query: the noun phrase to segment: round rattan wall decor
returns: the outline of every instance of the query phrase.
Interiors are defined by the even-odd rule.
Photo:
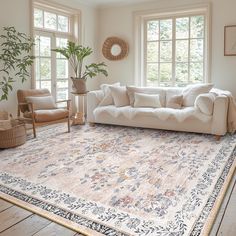
[[[119,60],[120,60],[124,58],[128,55],[128,44],[123,40],[119,38],[115,37],[110,37],[106,39],[103,45],[102,52],[104,57],[108,59],[109,60],[114,60],[112,61]]]

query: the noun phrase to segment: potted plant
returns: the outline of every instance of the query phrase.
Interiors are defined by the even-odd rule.
[[[33,39],[27,36],[26,34],[18,32],[14,27],[4,27],[3,30],[4,33],[0,36],[1,45],[0,43],[0,101],[4,100],[8,100],[9,92],[13,90],[13,83],[16,82],[16,79],[21,79],[22,83],[29,77],[29,68],[33,63],[35,57],[31,55],[31,51],[33,47],[34,43]]]
[[[79,93],[85,93],[87,92],[86,83],[87,78],[92,78],[98,75],[98,74],[102,74],[106,76],[108,76],[108,74],[106,70],[106,66],[104,62],[100,63],[94,63],[87,65],[83,66],[84,59],[88,56],[92,54],[93,50],[89,47],[85,47],[81,45],[76,45],[74,42],[68,41],[67,47],[52,49],[52,51],[60,53],[66,58],[67,58],[72,68],[74,73],[74,77],[71,77],[73,84],[74,92]]]

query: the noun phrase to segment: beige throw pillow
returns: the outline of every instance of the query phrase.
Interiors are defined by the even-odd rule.
[[[127,86],[127,91],[129,98],[131,107],[132,106],[134,106],[134,94],[137,93],[149,94],[158,95],[160,96],[160,102],[163,108],[165,105],[165,90],[161,88],[144,87]]]
[[[208,94],[201,94],[197,97],[194,105],[203,113],[207,115],[211,115],[213,114],[213,110],[214,106],[215,95],[211,93],[206,93]]]
[[[172,97],[167,101],[167,103],[166,107],[176,109],[180,109],[182,107],[183,101],[183,95],[176,95]]]
[[[130,105],[129,96],[128,98],[126,87],[122,86],[123,87],[111,86],[110,88],[112,96],[112,97],[114,101],[115,106],[118,107],[126,106]]]
[[[187,107],[192,106],[194,106],[194,103],[198,95],[205,93],[207,93],[213,88],[213,84],[198,84],[194,85],[190,85],[186,87],[183,91],[183,106]]]
[[[102,100],[99,104],[99,106],[104,106],[113,105],[114,103],[111,93],[110,88],[112,86],[119,87],[120,85],[119,81],[118,83],[110,84],[102,84],[100,87],[104,94],[104,98]]]
[[[145,107],[158,108],[162,107],[160,101],[160,97],[157,93],[157,95],[150,94],[136,93],[134,95],[134,107]]]
[[[57,107],[52,96],[40,96],[30,97],[30,96],[25,98],[28,103],[32,103],[33,105],[34,110],[42,110],[53,109],[57,108]]]

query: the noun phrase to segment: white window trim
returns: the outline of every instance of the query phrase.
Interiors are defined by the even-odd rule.
[[[47,32],[52,34],[53,33],[57,35],[65,36],[69,37],[68,36],[72,39],[77,43],[82,43],[82,30],[81,11],[76,9],[74,9],[63,5],[43,0],[30,0],[30,14],[31,18],[30,23],[30,29],[31,37],[35,39],[35,34],[38,30],[39,31],[47,33]],[[34,8],[36,8],[44,10],[58,14],[66,16],[69,16],[69,21],[70,33],[56,31],[43,28],[34,27]],[[31,75],[32,79],[31,80],[31,88],[36,88],[35,67],[35,62],[32,66]],[[71,81],[69,79],[69,90],[71,86]],[[69,72],[69,76],[70,78],[71,71],[70,69]],[[33,50],[32,54],[34,55],[35,54],[34,49]],[[73,19],[73,25],[71,24],[72,20],[70,19]],[[52,73],[56,73],[54,72],[52,71]],[[70,90],[69,93],[70,95]]]
[[[205,16],[205,46],[204,53],[205,57],[204,70],[205,83],[210,83],[211,81],[211,21],[211,3],[203,4],[190,5],[179,7],[171,8],[165,9],[167,8],[160,9],[134,12],[133,16],[134,26],[134,84],[137,86],[145,86],[146,82],[145,77],[146,66],[144,62],[145,60],[145,49],[144,42],[145,28],[145,23],[148,19],[159,18],[177,17],[182,16],[197,14],[201,14]]]

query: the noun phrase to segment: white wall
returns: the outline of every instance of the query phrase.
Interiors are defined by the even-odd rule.
[[[5,26],[14,26],[19,31],[30,35],[30,0],[1,0],[0,5],[0,34],[2,34],[2,28]],[[79,4],[77,0],[55,0],[51,2],[56,2],[73,8],[81,10],[82,30],[82,43],[93,48],[95,52],[90,58],[90,61],[97,61],[97,56],[96,51],[97,45],[97,41],[95,40],[97,36],[97,26],[96,28],[97,20],[97,10],[91,7],[84,5]],[[0,111],[5,110],[15,115],[17,108],[17,102],[16,93],[17,89],[27,89],[31,88],[31,81],[29,78],[23,85],[20,81],[14,84],[14,91],[10,93],[8,101],[0,101]],[[97,87],[97,80],[88,82],[88,88],[92,90]]]
[[[216,87],[229,90],[236,96],[236,57],[224,57],[224,25],[236,24],[236,17],[235,13],[236,5],[236,0],[183,0],[156,0],[155,2],[142,4],[130,5],[129,6],[104,8],[99,10],[99,49],[101,53],[102,44],[107,37],[114,36],[120,37],[129,43],[130,51],[128,57],[121,61],[114,62],[106,60],[100,52],[100,58],[107,63],[109,70],[109,74],[110,82],[120,81],[123,84],[134,84],[134,39],[133,14],[135,11],[139,11],[153,9],[164,9],[194,4],[211,2],[212,6],[212,53],[211,80],[215,85]]]

